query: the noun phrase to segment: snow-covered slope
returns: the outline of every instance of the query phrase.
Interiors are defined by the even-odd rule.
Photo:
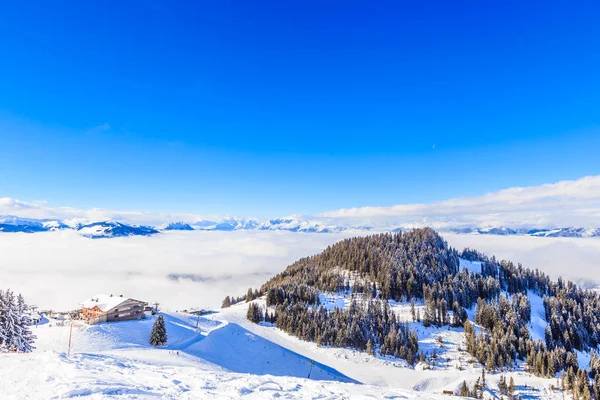
[[[441,399],[441,396],[400,389],[361,385],[336,370],[251,332],[232,321],[220,319],[219,313],[211,318],[196,317],[185,314],[164,314],[169,338],[168,346],[154,349],[146,343],[155,317],[144,320],[87,326],[76,322],[73,332],[71,355],[66,354],[69,337],[69,326],[52,321],[33,329],[38,336],[37,350],[28,354],[0,354],[0,399],[57,399],[78,397],[98,399],[113,398],[141,399],[150,398],[183,399],[236,399],[242,397],[251,399],[274,398],[368,398]]]
[[[323,398],[327,399],[366,398],[443,399],[442,391],[456,391],[465,380],[471,386],[481,374],[481,368],[465,351],[465,338],[461,328],[425,327],[419,322],[412,321],[409,303],[390,302],[392,309],[418,333],[420,349],[429,355],[436,353],[437,357],[411,367],[405,361],[387,356],[374,357],[351,349],[322,347],[291,336],[269,324],[253,324],[246,319],[247,303],[240,303],[216,313],[201,317],[180,313],[164,313],[168,336],[168,346],[153,349],[147,342],[155,317],[150,316],[145,320],[103,324],[91,326],[76,321],[73,331],[71,355],[65,354],[68,347],[69,325],[52,320],[34,329],[37,349],[30,354],[0,354],[0,399],[38,399],[84,397],[98,399],[111,398],[226,399],[241,398]],[[564,393],[550,389],[556,380],[535,377],[525,372],[520,363],[515,370],[502,373],[508,378],[513,377],[519,397],[533,399],[562,399]],[[546,323],[540,297],[529,293],[532,309],[531,334],[535,337],[542,335]],[[348,306],[351,297],[349,293],[322,294],[322,302],[330,308]],[[497,386],[501,373],[486,374],[488,398],[500,398]],[[478,265],[461,259],[461,267],[476,273]],[[416,302],[416,309],[424,315],[423,302]],[[257,299],[255,303],[265,306],[265,299]],[[587,354],[582,354],[580,362],[585,363]],[[473,310],[468,310],[469,317],[473,319]]]

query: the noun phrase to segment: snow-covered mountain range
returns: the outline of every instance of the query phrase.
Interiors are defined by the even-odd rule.
[[[229,217],[219,220],[198,220],[194,222],[174,221],[157,226],[139,225],[116,221],[97,221],[85,223],[52,219],[42,219],[22,218],[15,216],[0,216],[0,232],[17,232],[32,233],[71,229],[78,231],[81,235],[92,238],[103,238],[133,236],[147,236],[166,231],[189,231],[193,230],[212,231],[236,231],[243,230],[266,231],[284,231],[310,233],[325,233],[349,231],[354,232],[371,232],[400,231],[410,230],[413,226],[399,226],[394,228],[364,225],[336,225],[314,220],[291,217],[263,220],[248,218]],[[512,228],[504,226],[496,227],[451,227],[438,229],[442,231],[464,234],[487,235],[518,235],[538,237],[572,237],[576,238],[591,237],[600,237],[600,228],[584,228],[576,227],[536,229]]]

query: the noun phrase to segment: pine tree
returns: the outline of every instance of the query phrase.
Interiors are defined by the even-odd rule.
[[[499,390],[501,395],[504,396],[506,393],[506,378],[504,378],[504,375],[500,375],[500,379],[498,381],[498,390]]]
[[[472,393],[473,397],[478,398],[482,397],[483,395],[483,389],[481,383],[479,376],[474,384]]]
[[[375,356],[375,349],[372,343],[371,339],[370,338],[367,342],[366,348],[366,352],[370,355]]]
[[[167,341],[167,333],[165,324],[163,316],[159,315],[152,328],[149,343],[154,346],[162,346],[166,345]]]
[[[222,308],[229,308],[231,305],[231,300],[230,296],[226,296],[222,303]]]
[[[511,398],[514,396],[515,386],[513,377],[511,376],[509,381],[508,392]]]
[[[260,308],[257,304],[253,303],[252,303],[248,306],[247,315],[247,319],[252,322],[254,323],[258,323],[264,320],[264,315]]]
[[[575,377],[574,372],[572,367],[569,367],[565,379],[565,386],[566,390],[573,390]]]
[[[482,384],[482,388],[485,388],[486,386],[486,379],[485,370],[483,367],[482,370],[481,380]]]
[[[491,351],[487,353],[488,354],[486,362],[486,367],[489,373],[495,369],[495,364],[494,357]]]
[[[466,381],[463,381],[459,392],[459,396],[466,397],[468,397],[470,393],[469,392],[468,385],[467,387]]]

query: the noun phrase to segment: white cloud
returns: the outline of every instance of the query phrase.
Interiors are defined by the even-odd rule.
[[[344,209],[322,213],[315,216],[298,216],[297,218],[316,222],[328,226],[345,226],[368,225],[381,230],[398,227],[430,226],[440,229],[451,227],[472,226],[481,227],[506,225],[513,228],[526,227],[548,228],[565,227],[578,227],[595,228],[600,227],[600,176],[588,176],[579,179],[535,186],[510,188],[479,196],[454,198],[443,201],[425,204],[403,204],[390,207],[367,207]],[[26,202],[10,198],[0,198],[0,215],[16,215],[20,217],[39,218],[53,218],[70,221],[87,222],[111,220],[137,224],[159,225],[166,222],[181,221],[191,223],[201,220],[221,221],[230,217],[186,214],[176,214],[128,211],[115,211],[98,208],[88,209],[78,209],[67,207],[53,207],[44,202]]]
[[[39,201],[27,202],[7,197],[0,198],[0,215],[12,215],[24,218],[47,219],[57,219],[67,221],[80,222],[84,223],[109,220],[136,224],[159,225],[166,222],[180,221],[193,222],[203,219],[220,220],[228,217],[225,216],[207,216],[187,214],[175,214],[128,211],[120,211],[108,210],[100,208],[80,209],[69,207],[54,207],[50,206],[44,201]]]
[[[318,217],[354,224],[358,222],[369,223],[376,225],[397,224],[431,225],[440,228],[447,226],[473,225],[477,226],[506,225],[514,227],[528,226],[549,228],[574,226],[581,227],[600,227],[600,176],[589,176],[575,180],[527,187],[515,187],[479,196],[457,198],[426,204],[408,204],[389,207],[367,207],[344,209],[322,213]]]

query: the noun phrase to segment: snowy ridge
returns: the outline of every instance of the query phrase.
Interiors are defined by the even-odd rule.
[[[51,231],[68,228],[68,226],[61,221],[49,219],[39,219],[21,218],[14,216],[0,216],[0,232],[23,232],[30,233],[47,231]]]
[[[518,235],[538,237],[600,237],[600,228],[576,228],[572,227],[568,228],[540,229],[513,229],[503,226],[499,227],[473,228],[452,228],[447,230],[456,233],[486,235]]]

